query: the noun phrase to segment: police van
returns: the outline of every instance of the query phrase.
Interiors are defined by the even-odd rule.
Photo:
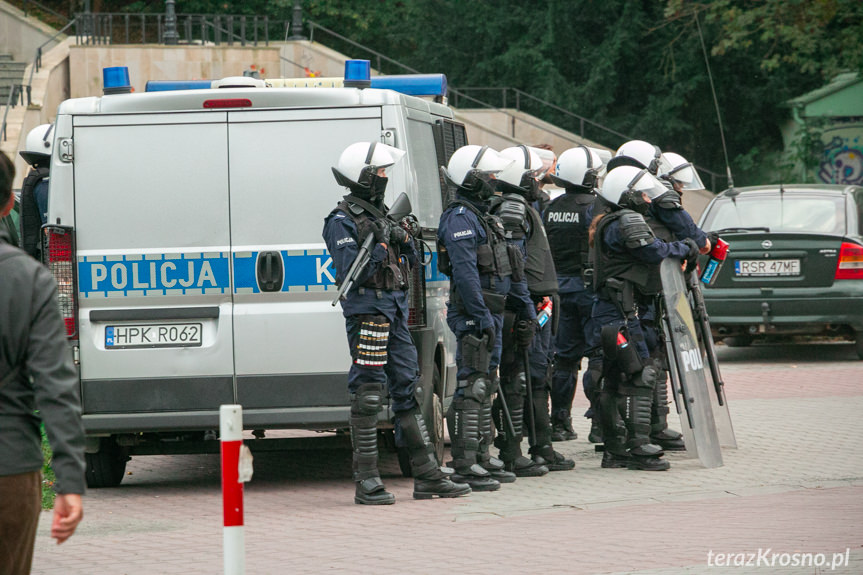
[[[79,369],[85,431],[88,483],[91,487],[119,485],[130,455],[218,449],[216,441],[202,441],[217,429],[220,404],[242,404],[245,429],[346,429],[350,411],[346,380],[350,361],[341,309],[333,306],[335,272],[321,235],[324,218],[347,192],[335,183],[331,169],[346,146],[357,141],[380,141],[407,151],[406,159],[393,168],[387,192],[388,203],[406,191],[421,226],[427,263],[412,277],[410,322],[424,376],[416,394],[442,455],[442,401],[455,390],[454,340],[445,323],[448,284],[433,266],[435,230],[450,193],[438,172],[454,149],[466,143],[465,129],[441,101],[446,89],[445,76],[432,77],[438,101],[399,92],[398,77],[388,77],[390,89],[354,87],[322,88],[274,88],[252,79],[232,79],[215,88],[130,93],[127,70],[106,68],[104,96],[65,100],[57,111],[50,181],[46,259],[58,282],[67,331]],[[392,429],[392,412],[382,412],[379,427]],[[418,93],[416,78],[407,78],[405,92]]]

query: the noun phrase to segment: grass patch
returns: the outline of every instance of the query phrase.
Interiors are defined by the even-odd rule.
[[[42,509],[52,509],[54,505],[55,493],[53,486],[56,479],[54,472],[51,466],[52,451],[48,442],[43,425],[41,429],[42,439],[43,466],[42,469]]]

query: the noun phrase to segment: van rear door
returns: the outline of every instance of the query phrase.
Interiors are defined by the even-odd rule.
[[[321,425],[344,423],[347,400],[346,373],[350,363],[341,308],[329,305],[335,294],[334,271],[321,234],[324,219],[346,192],[335,183],[331,169],[337,162],[341,151],[351,143],[381,139],[381,107],[329,107],[320,109],[252,110],[229,113],[231,245],[234,271],[234,349],[239,403],[245,407],[244,419],[253,423]]]
[[[82,397],[88,433],[169,429],[191,429],[218,423],[218,405],[234,402],[229,230],[227,116],[221,112],[76,116],[74,120],[76,241],[77,245]]]

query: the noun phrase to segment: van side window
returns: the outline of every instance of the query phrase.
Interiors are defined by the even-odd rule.
[[[419,219],[420,225],[424,228],[436,229],[438,225],[440,214],[442,210],[440,190],[433,185],[439,180],[439,172],[437,161],[436,143],[433,137],[434,125],[429,122],[412,119],[407,119],[406,123],[407,131],[406,143],[412,168],[415,174],[418,187],[418,203],[415,207],[415,213]]]
[[[466,130],[463,124],[445,119],[439,119],[434,126],[434,136],[437,154],[438,166],[446,166],[451,156],[456,149],[468,144]],[[455,190],[444,178],[440,173],[439,176],[441,185],[442,205],[444,210],[455,197]]]

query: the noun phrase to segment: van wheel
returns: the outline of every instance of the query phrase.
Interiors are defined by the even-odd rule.
[[[735,336],[727,337],[723,338],[722,342],[729,347],[746,347],[752,344],[753,338],[750,336],[741,335],[743,336]]]
[[[85,453],[85,474],[87,486],[91,488],[114,487],[120,484],[125,474],[126,462],[131,458],[127,455],[127,450],[117,444],[113,437],[100,438],[99,452],[93,453]]]
[[[855,347],[857,355],[859,359],[863,359],[863,331],[856,332]]]

